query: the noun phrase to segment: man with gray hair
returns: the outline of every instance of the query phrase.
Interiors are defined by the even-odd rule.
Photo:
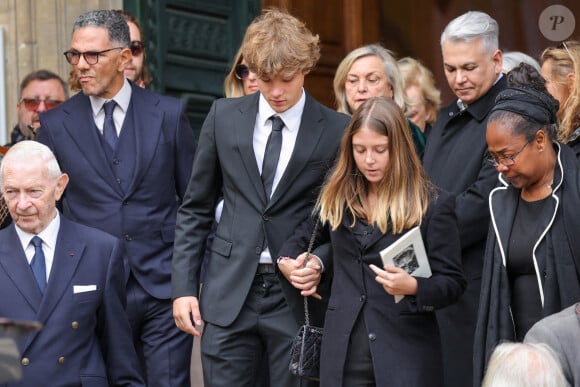
[[[125,310],[125,294],[122,245],[120,241],[105,232],[70,221],[55,208],[69,182],[68,174],[62,173],[53,154],[46,146],[34,141],[22,141],[10,148],[0,165],[0,188],[14,222],[0,234],[0,316],[15,320],[39,321],[44,329],[30,334],[19,346],[22,380],[15,385],[23,387],[48,386],[144,386],[131,336],[131,329]]]
[[[486,141],[486,125],[487,117],[498,93],[506,87],[506,81],[502,74],[502,53],[498,48],[499,27],[495,20],[483,12],[468,12],[449,22],[441,36],[441,45],[444,69],[448,83],[457,98],[449,105],[441,109],[424,152],[423,161],[426,172],[435,184],[456,196],[456,211],[460,232],[463,268],[468,281],[467,288],[462,298],[455,304],[438,311],[437,316],[440,328],[443,353],[445,387],[465,387],[472,383],[473,367],[472,363],[474,334],[478,307],[484,251],[489,222],[489,211],[487,205],[488,194],[495,185],[497,173],[492,165],[486,161],[489,157]]]
[[[10,136],[11,140],[4,146],[9,147],[21,141],[34,139],[37,131],[40,125],[39,120],[39,114],[57,106],[63,102],[68,98],[68,91],[66,83],[56,74],[48,70],[38,70],[32,72],[25,76],[20,85],[17,108],[18,118],[18,122],[13,129]],[[9,225],[11,221],[9,214],[4,201],[0,201],[0,229]],[[0,151],[0,161],[3,153],[7,148]]]
[[[177,209],[188,184],[195,147],[193,132],[185,116],[183,104],[177,100],[159,95],[138,86],[124,77],[124,70],[131,58],[129,26],[121,14],[111,10],[100,10],[84,13],[75,21],[70,48],[64,54],[78,76],[82,92],[40,117],[42,127],[37,138],[53,150],[63,170],[72,178],[63,199],[64,213],[74,220],[105,231],[123,240],[127,287],[127,310],[133,331],[133,337],[148,386],[188,386],[192,343],[192,337],[174,327],[171,298],[171,261]]]
[[[486,374],[480,387],[567,387],[566,381],[558,360],[550,347],[544,344],[522,343],[513,343],[507,342],[497,346],[494,351],[490,359]]]

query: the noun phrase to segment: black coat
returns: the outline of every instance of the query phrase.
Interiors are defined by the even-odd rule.
[[[580,127],[578,127],[569,137],[567,141],[566,145],[573,149],[577,158],[580,159]]]
[[[325,270],[332,270],[333,280],[324,330],[321,365],[321,386],[342,386],[343,371],[350,336],[357,317],[363,313],[369,340],[377,386],[443,386],[440,341],[434,310],[455,302],[465,289],[465,282],[460,263],[459,237],[454,210],[454,200],[448,193],[440,192],[438,198],[433,199],[421,225],[421,231],[433,274],[431,278],[418,278],[418,295],[406,296],[398,305],[394,300],[375,279],[376,275],[369,267],[371,263],[383,268],[379,252],[397,240],[404,233],[398,234],[374,232],[366,246],[362,248],[351,231],[352,218],[348,215],[334,232],[327,227],[320,229],[316,245],[330,240],[333,248],[333,269],[327,266]],[[295,257],[306,250],[314,223],[310,221],[298,229],[294,235],[281,249],[281,255]]]
[[[533,251],[533,257],[538,269],[536,274],[541,284],[540,290],[544,316],[558,312],[580,300],[580,239],[577,234],[580,229],[580,220],[578,213],[580,206],[580,172],[574,152],[568,148],[556,143],[558,161],[554,174],[554,186],[549,205],[538,215],[537,222],[543,225],[544,230]],[[509,241],[520,192],[504,180],[500,173],[499,178],[502,185],[491,192],[489,202],[491,221],[484,262],[480,302],[474,347],[474,386],[480,386],[487,362],[496,345],[505,340],[515,341],[514,325],[511,317],[509,280],[505,266],[505,261],[508,254]]]
[[[489,221],[489,213],[487,205],[488,193],[495,187],[497,173],[491,164],[486,161],[489,155],[485,136],[488,116],[497,96],[506,86],[506,77],[502,76],[484,96],[460,112],[455,101],[440,111],[438,118],[429,136],[423,158],[424,167],[433,183],[456,196],[456,211],[460,233],[462,265],[468,282],[465,293],[456,304],[438,311],[437,315],[442,337],[445,379],[445,387],[464,387],[470,385],[472,378],[472,366],[473,340],[478,306],[482,266]]]

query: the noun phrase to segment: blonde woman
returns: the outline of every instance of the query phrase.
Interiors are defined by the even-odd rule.
[[[575,151],[577,158],[580,158],[580,41],[569,40],[556,47],[548,47],[542,54],[540,58],[541,64],[541,75],[546,81],[546,87],[548,91],[559,103],[559,109],[557,115],[559,121],[558,140],[572,147]]]
[[[250,71],[242,55],[242,47],[240,47],[234,58],[233,65],[226,77],[224,81],[224,93],[226,98],[239,97],[251,94],[258,91],[257,75]]]
[[[325,268],[326,275],[334,275],[325,322],[321,361],[321,386],[443,386],[443,380],[439,332],[434,310],[452,304],[463,293],[466,283],[461,269],[459,235],[454,212],[454,198],[430,184],[415,152],[404,114],[391,98],[375,97],[364,102],[354,114],[342,139],[339,160],[320,194],[315,209],[322,225],[317,234],[315,247],[330,241],[333,249],[333,263]],[[415,278],[402,269],[383,265],[379,253],[415,226],[420,227],[433,275],[429,278]],[[300,279],[283,270],[285,261],[297,257],[300,262],[314,228],[314,219],[303,224],[281,250],[279,267],[292,283]],[[393,295],[405,295],[399,303],[395,302]]]
[[[371,44],[354,49],[342,60],[337,69],[333,82],[337,111],[351,115],[364,102],[371,97],[383,96],[393,99],[398,106],[407,114],[408,106],[406,102],[402,77],[392,52],[378,44]],[[414,145],[418,155],[421,156],[425,147],[425,138],[421,130],[415,124],[408,120],[409,131],[411,132]]]
[[[410,57],[406,57],[398,60],[398,64],[402,77],[407,101],[409,108],[406,115],[409,120],[418,126],[426,137],[427,137],[436,120],[441,103],[440,91],[436,87],[434,78],[432,72],[417,60]]]

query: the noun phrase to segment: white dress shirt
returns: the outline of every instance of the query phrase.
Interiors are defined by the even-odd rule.
[[[305,94],[302,90],[302,95],[298,102],[291,108],[279,114],[275,112],[262,95],[260,95],[259,102],[259,107],[255,123],[253,138],[253,147],[256,160],[260,174],[261,174],[265,150],[268,138],[272,129],[272,122],[269,118],[273,115],[279,116],[283,121],[285,125],[282,131],[282,145],[279,159],[272,187],[272,194],[274,193],[289,162],[294,148],[300,125],[305,103]]]
[[[302,94],[298,102],[289,109],[281,113],[276,113],[268,103],[266,99],[261,94],[259,100],[259,107],[255,123],[253,138],[253,147],[259,172],[261,174],[266,145],[267,141],[272,129],[272,122],[269,118],[273,115],[278,115],[283,121],[285,126],[282,130],[282,144],[278,163],[272,187],[272,195],[273,195],[287,167],[294,149],[296,140],[299,130],[305,103],[305,94],[303,89]],[[273,260],[267,247],[260,255],[260,263],[273,263]]]
[[[116,95],[110,100],[114,100],[116,104],[113,114],[113,118],[118,137],[120,136],[120,132],[128,109],[131,97],[131,87],[127,79],[124,79],[124,83],[122,87]],[[101,134],[103,133],[105,114],[103,107],[104,103],[110,101],[97,96],[89,96],[93,115],[94,121]]]

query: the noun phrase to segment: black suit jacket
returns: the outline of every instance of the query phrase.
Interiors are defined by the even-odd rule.
[[[260,93],[236,99],[222,99],[215,101],[203,125],[189,185],[183,203],[178,213],[172,275],[173,297],[198,296],[198,275],[204,254],[204,244],[211,227],[216,202],[223,190],[224,205],[222,215],[213,240],[211,256],[206,272],[200,307],[204,320],[219,326],[227,326],[236,319],[251,286],[266,239],[274,261],[281,245],[310,213],[326,173],[334,163],[342,134],[348,122],[348,117],[324,107],[306,93],[306,101],[294,150],[285,172],[269,202],[266,198],[253,148],[253,135]],[[303,304],[301,295],[278,273],[288,303],[299,321],[303,320]]]

